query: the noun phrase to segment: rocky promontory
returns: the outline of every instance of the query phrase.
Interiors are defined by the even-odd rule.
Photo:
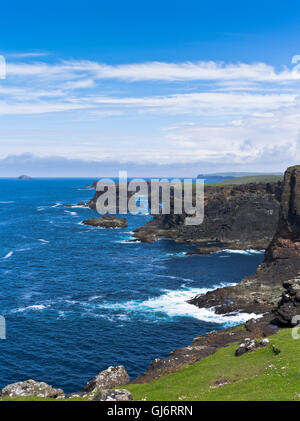
[[[263,249],[267,247],[275,232],[278,220],[282,183],[281,181],[272,183],[254,183],[225,186],[213,186],[205,185],[204,220],[202,224],[191,226],[185,225],[186,214],[175,214],[171,207],[171,215],[155,215],[152,221],[134,231],[134,236],[143,242],[152,242],[162,238],[170,238],[179,243],[190,243],[194,244],[209,243],[223,243],[228,249],[232,246],[240,249],[255,248]]]

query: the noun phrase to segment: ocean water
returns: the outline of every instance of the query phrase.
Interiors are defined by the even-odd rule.
[[[205,256],[185,256],[185,252],[194,249],[193,245],[180,245],[166,239],[150,244],[129,241],[132,235],[132,230],[146,223],[152,217],[143,215],[128,215],[128,228],[106,230],[82,225],[80,221],[98,215],[92,210],[75,206],[77,202],[90,200],[95,191],[84,187],[92,179],[38,179],[27,181],[0,178],[0,314],[6,318],[7,328],[7,340],[0,340],[0,388],[10,383],[31,378],[62,388],[67,392],[82,390],[86,382],[100,371],[111,365],[124,364],[132,378],[144,372],[154,358],[166,356],[175,348],[189,345],[195,336],[241,322],[250,316],[241,314],[225,316],[216,315],[212,310],[201,310],[187,303],[187,299],[221,285],[237,283],[245,276],[253,273],[263,258],[263,252],[240,252],[228,250]],[[64,204],[72,204],[70,209]]]

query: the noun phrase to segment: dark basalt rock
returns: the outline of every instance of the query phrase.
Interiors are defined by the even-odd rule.
[[[292,327],[298,325],[300,320],[294,319],[295,315],[300,317],[300,277],[283,283],[284,291],[282,294],[282,297],[276,309],[273,310],[274,318],[272,322],[280,326],[287,327]]]
[[[199,247],[192,251],[185,254],[190,255],[202,255],[211,254],[215,253],[219,251],[221,251],[224,249],[221,247]]]
[[[142,241],[146,241],[150,238],[152,242],[162,237],[170,238],[179,243],[206,243],[210,242],[227,243],[229,247],[233,245],[237,248],[244,249],[250,247],[263,249],[267,247],[275,232],[278,220],[282,182],[276,183],[254,183],[232,186],[205,186],[205,201],[204,220],[201,225],[191,226],[184,225],[186,214],[173,214],[171,201],[171,215],[155,215],[153,220],[136,230],[134,236]]]
[[[264,262],[261,269],[265,277],[272,277],[274,276],[282,281],[292,278],[300,271],[300,166],[294,166],[287,169],[284,176],[284,186],[282,194],[281,205],[278,225],[277,230],[270,244],[266,250]]]
[[[295,277],[300,273],[300,166],[287,168],[285,174],[279,218],[276,231],[273,238],[266,251],[264,261],[257,269],[256,274],[245,279],[237,285],[232,287],[227,287],[208,292],[207,294],[193,298],[189,302],[200,307],[216,307],[216,313],[224,313],[241,310],[247,312],[262,313],[271,311],[277,304],[283,291],[282,282]]]
[[[124,218],[118,218],[114,216],[110,215],[109,216],[105,216],[98,218],[91,218],[82,222],[84,225],[88,225],[96,227],[111,228],[123,228],[127,227],[128,224],[126,219]]]

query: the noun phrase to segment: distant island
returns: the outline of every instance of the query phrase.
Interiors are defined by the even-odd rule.
[[[21,175],[17,178],[20,180],[30,180],[33,178],[27,175]]]

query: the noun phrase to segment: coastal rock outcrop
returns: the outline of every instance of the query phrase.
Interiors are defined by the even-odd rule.
[[[32,396],[40,397],[45,398],[53,398],[64,397],[64,391],[61,389],[56,389],[46,383],[42,382],[38,382],[34,380],[30,379],[25,381],[10,384],[3,388],[1,392],[1,396],[17,397]]]
[[[199,255],[206,254],[210,254],[218,252],[223,250],[223,248],[219,247],[199,247],[194,250],[186,253],[188,255],[194,255],[201,254]]]
[[[273,311],[274,319],[272,321],[280,326],[287,327],[292,327],[298,325],[300,321],[300,277],[283,283],[284,291],[282,294],[282,297],[278,305]]]
[[[91,218],[82,222],[84,225],[95,226],[93,227],[113,228],[126,228],[128,224],[126,219],[124,218],[117,217],[110,215],[106,216],[105,216],[97,218]]]
[[[260,268],[261,276],[272,278],[274,277],[282,282],[283,281],[295,277],[300,270],[300,166],[294,166],[287,169],[284,176],[284,186],[282,194],[280,212],[278,226],[275,234],[271,242],[266,250],[264,261]]]
[[[107,369],[101,372],[96,376],[88,382],[84,389],[84,392],[89,393],[94,393],[98,391],[109,389],[125,385],[129,383],[130,379],[128,374],[124,366],[116,366],[114,367],[112,366]]]
[[[235,353],[236,356],[240,356],[244,354],[255,350],[260,347],[264,347],[268,345],[270,343],[268,339],[266,338],[265,338],[258,342],[253,339],[247,338],[245,338],[240,344]]]
[[[131,394],[128,390],[124,389],[115,389],[113,390],[104,390],[99,393],[94,397],[93,401],[132,401],[133,399],[132,395]]]
[[[275,232],[278,221],[282,183],[282,181],[271,183],[254,183],[231,186],[205,186],[204,220],[201,225],[189,226],[185,225],[186,214],[174,214],[171,200],[171,215],[155,215],[152,221],[134,231],[134,236],[142,241],[153,242],[160,238],[170,238],[179,243],[206,243],[210,242],[225,243],[230,247],[231,243],[237,248],[244,249],[250,247],[263,249],[267,247]]]
[[[216,313],[226,313],[236,311],[242,311],[250,313],[263,313],[271,311],[277,304],[283,291],[282,282],[297,276],[300,271],[300,166],[295,166],[287,169],[284,176],[284,182],[278,222],[276,231],[271,242],[267,248],[263,262],[258,268],[255,275],[246,278],[236,286],[221,288],[211,291],[204,295],[198,296],[188,302],[194,304],[201,308],[215,307]]]

